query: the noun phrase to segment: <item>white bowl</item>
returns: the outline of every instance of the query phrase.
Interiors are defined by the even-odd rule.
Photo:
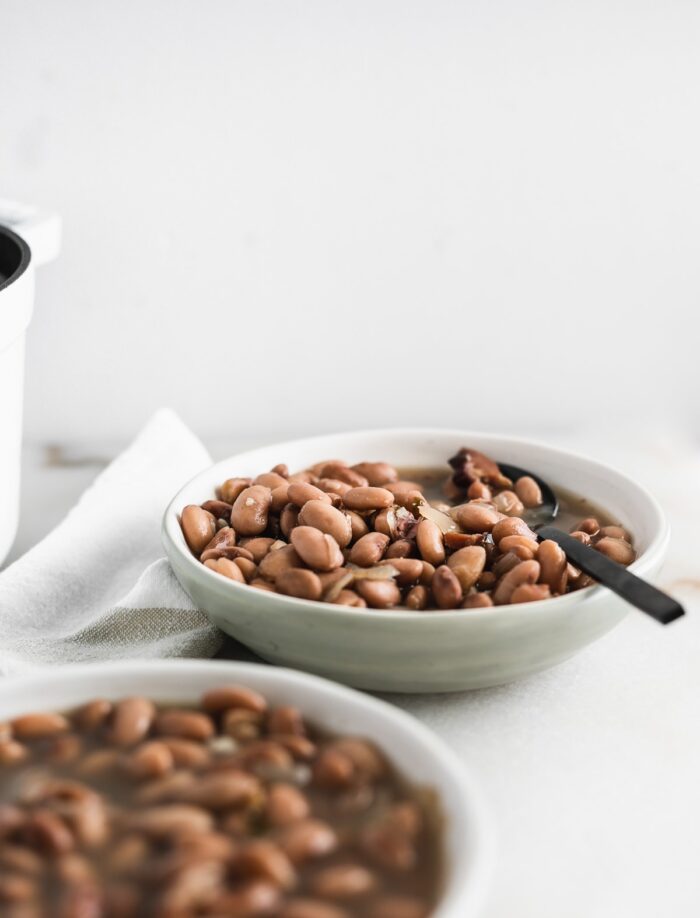
[[[667,552],[668,527],[658,504],[643,488],[613,469],[578,455],[520,439],[455,430],[411,429],[344,433],[278,444],[233,456],[200,473],[179,491],[165,512],[163,527],[164,546],[176,575],[197,606],[206,611],[214,623],[270,661],[321,674],[366,689],[407,692],[446,691],[479,688],[516,680],[561,662],[614,627],[626,614],[630,606],[604,587],[596,586],[544,601],[482,609],[437,612],[377,611],[306,601],[256,589],[233,582],[203,566],[188,550],[178,522],[182,507],[212,498],[216,486],[231,476],[254,476],[283,461],[296,470],[328,457],[350,461],[385,460],[399,466],[440,466],[462,445],[472,446],[502,461],[534,471],[551,484],[571,490],[598,504],[632,532],[639,555],[630,570],[649,579],[657,573]]]
[[[480,913],[492,871],[493,843],[491,825],[479,790],[456,756],[439,738],[413,718],[386,703],[322,679],[299,672],[256,664],[219,661],[161,660],[67,666],[3,680],[0,689],[0,721],[31,711],[65,710],[96,697],[115,699],[140,693],[160,702],[196,702],[207,689],[229,682],[244,684],[263,693],[273,704],[290,703],[298,705],[310,721],[333,732],[359,735],[373,739],[410,782],[436,790],[444,823],[445,871],[443,894],[432,918],[474,918]]]

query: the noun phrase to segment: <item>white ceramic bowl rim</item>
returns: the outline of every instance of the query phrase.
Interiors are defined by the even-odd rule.
[[[46,709],[46,701],[37,702],[37,695],[54,688],[59,698],[61,687],[73,686],[67,708],[88,700],[98,694],[116,699],[146,690],[139,688],[139,679],[151,680],[174,673],[178,674],[178,691],[186,686],[188,676],[211,675],[214,685],[218,679],[253,683],[262,693],[271,692],[270,685],[283,689],[282,697],[293,697],[295,689],[303,689],[323,698],[324,709],[331,711],[334,703],[342,708],[375,713],[377,720],[392,721],[413,746],[422,748],[434,762],[436,771],[435,786],[440,797],[440,787],[450,786],[462,805],[462,817],[468,821],[472,842],[466,864],[461,850],[451,846],[445,854],[451,862],[434,918],[476,918],[484,904],[494,866],[495,842],[487,807],[480,789],[455,753],[435,734],[412,716],[384,701],[318,676],[286,668],[246,662],[182,659],[155,659],[67,665],[8,677],[0,683],[0,718]],[[118,677],[125,690],[109,690],[109,679]],[[147,692],[155,701],[168,702],[173,698],[158,697],[157,690]],[[7,695],[22,697],[26,702],[7,702]],[[383,750],[392,760],[392,750]],[[100,683],[96,691],[92,686],[96,680]],[[194,701],[199,691],[193,690]],[[401,763],[395,763],[401,772]]]
[[[329,437],[359,437],[384,435],[402,437],[453,436],[458,440],[468,437],[493,439],[506,446],[528,445],[538,447],[561,460],[562,464],[584,460],[589,467],[609,476],[615,476],[642,503],[653,518],[655,534],[646,548],[628,568],[639,576],[663,554],[669,539],[668,524],[658,502],[646,489],[616,469],[582,454],[552,446],[536,440],[481,431],[468,431],[439,428],[391,428],[348,431],[292,440],[268,445],[279,447],[280,452],[303,445],[312,449],[317,441],[320,449]],[[204,576],[219,582],[223,576],[201,564],[192,554],[186,544],[179,525],[179,515],[184,505],[182,495],[195,482],[218,468],[223,470],[233,462],[242,460],[266,447],[258,447],[224,459],[204,469],[185,483],[167,506],[163,519],[163,531],[174,548],[187,564],[195,565]],[[446,622],[465,615],[465,610],[432,611],[428,614],[406,609],[391,610],[363,609],[334,604],[331,611],[336,618],[348,621],[360,620],[368,614],[398,621],[411,621],[416,626],[437,620]],[[554,604],[580,602],[609,589],[599,584],[584,589],[549,599],[519,604],[519,614],[536,617],[544,605],[551,610]],[[266,596],[273,603],[278,603],[281,611],[292,604],[328,609],[327,603],[301,599],[270,591]],[[471,608],[468,613],[471,618],[493,617],[499,608]],[[244,584],[229,580],[230,589],[247,591],[251,588]]]

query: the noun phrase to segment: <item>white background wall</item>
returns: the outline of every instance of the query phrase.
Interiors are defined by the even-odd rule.
[[[129,436],[157,405],[171,404],[201,433],[284,434],[309,430],[431,422],[517,430],[680,423],[692,430],[698,423],[700,258],[700,5],[692,0],[573,2],[550,0],[281,2],[0,0],[0,195],[53,206],[65,217],[65,242],[60,261],[42,271],[28,352],[26,421],[30,437]]]

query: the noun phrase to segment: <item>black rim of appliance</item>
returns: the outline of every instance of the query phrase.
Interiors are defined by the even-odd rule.
[[[26,271],[31,259],[30,248],[22,238],[6,227],[0,225],[0,292],[14,282]]]

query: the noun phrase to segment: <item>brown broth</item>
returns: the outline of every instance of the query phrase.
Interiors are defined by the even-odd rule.
[[[566,489],[552,487],[560,505],[555,524],[564,531],[569,531],[586,517],[594,517],[600,522],[601,526],[620,525],[619,521],[614,518],[606,511],[590,500]],[[459,500],[451,500],[445,496],[443,488],[451,473],[444,468],[434,467],[402,467],[398,469],[401,478],[414,481],[421,486],[426,498],[432,502],[438,501],[454,505],[464,502],[467,498],[461,496]],[[537,511],[526,510],[523,515],[523,519],[531,524],[542,521],[537,519]]]

